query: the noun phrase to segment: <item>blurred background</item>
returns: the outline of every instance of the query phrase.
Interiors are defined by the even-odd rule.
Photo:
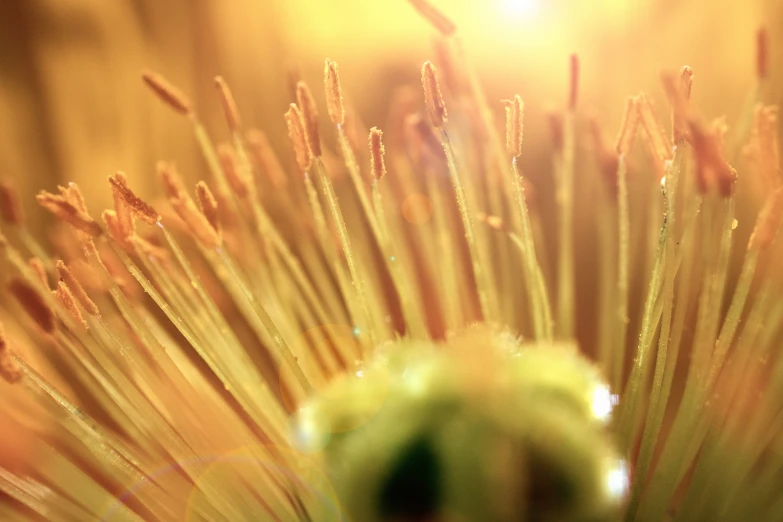
[[[119,168],[127,172],[133,184],[148,196],[155,193],[154,161],[173,159],[190,179],[202,178],[205,169],[185,119],[179,118],[150,95],[138,78],[144,67],[161,72],[191,97],[215,138],[227,138],[212,82],[213,75],[222,74],[232,87],[247,124],[265,129],[287,160],[288,149],[282,116],[288,105],[290,77],[300,76],[311,83],[320,103],[323,60],[327,57],[340,63],[344,90],[367,126],[384,124],[394,88],[405,83],[417,84],[420,64],[430,57],[434,32],[404,0],[6,0],[0,3],[0,174],[18,180],[32,228],[39,228],[45,213],[33,211],[33,194],[67,180],[79,182],[96,212],[111,200],[105,178]],[[615,132],[626,95],[645,89],[662,101],[658,78],[659,70],[689,64],[696,70],[695,102],[709,117],[726,114],[731,123],[753,81],[755,32],[762,22],[770,29],[774,49],[782,19],[778,3],[767,0],[483,0],[434,1],[453,18],[491,101],[520,93],[527,103],[525,147],[534,162],[537,145],[547,146],[544,111],[564,105],[568,54],[578,52],[582,62],[581,110],[598,114],[611,134]]]

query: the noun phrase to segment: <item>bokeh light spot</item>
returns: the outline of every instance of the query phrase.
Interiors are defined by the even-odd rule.
[[[426,195],[419,193],[412,193],[403,200],[401,207],[402,214],[405,220],[414,225],[420,225],[426,223],[432,217],[432,204],[430,200]]]

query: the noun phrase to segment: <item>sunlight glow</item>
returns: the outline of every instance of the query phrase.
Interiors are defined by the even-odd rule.
[[[540,0],[505,0],[506,11],[511,16],[522,18],[531,18],[538,14],[540,7]]]

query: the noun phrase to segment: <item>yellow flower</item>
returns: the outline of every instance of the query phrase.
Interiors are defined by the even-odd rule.
[[[778,491],[783,460],[781,331],[783,316],[777,237],[783,216],[775,108],[763,105],[771,79],[766,34],[759,32],[757,75],[745,106],[732,130],[721,119],[708,127],[689,99],[694,75],[689,67],[662,76],[673,117],[672,139],[647,93],[607,103],[601,114],[627,109],[615,147],[606,144],[600,117],[592,118],[588,140],[579,78],[590,68],[571,55],[564,107],[553,111],[551,159],[533,166],[551,174],[555,191],[533,194],[522,131],[526,95],[509,88],[502,102],[489,101],[460,43],[458,27],[427,0],[409,2],[439,33],[436,57],[422,66],[422,90],[400,92],[387,122],[366,133],[333,60],[325,60],[324,95],[331,125],[321,127],[318,102],[305,81],[295,78],[295,98],[273,136],[245,126],[250,119],[220,76],[214,101],[228,123],[228,141],[214,145],[212,123],[186,93],[159,74],[144,72],[143,81],[172,119],[189,128],[209,174],[190,191],[172,162],[156,167],[168,201],[149,203],[137,174],[113,173],[108,180],[113,208],[99,213],[74,182],[37,195],[38,204],[57,218],[54,253],[31,228],[11,184],[0,184],[2,282],[8,289],[6,330],[0,331],[0,423],[0,514],[9,519],[94,520],[667,520],[778,520],[783,516]],[[764,180],[763,202],[741,193],[755,175]],[[292,152],[276,146],[286,124]],[[505,105],[507,133],[495,126]]]

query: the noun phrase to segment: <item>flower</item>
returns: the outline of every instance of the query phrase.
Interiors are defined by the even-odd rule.
[[[173,163],[157,165],[168,201],[153,206],[134,191],[133,178],[117,172],[108,179],[115,207],[95,218],[75,183],[39,194],[37,202],[61,221],[56,256],[29,232],[12,186],[1,183],[3,280],[17,303],[10,310],[20,327],[0,332],[3,418],[11,451],[0,452],[0,486],[5,514],[58,520],[131,519],[421,520],[425,519],[558,520],[766,520],[778,520],[783,362],[778,346],[783,318],[776,237],[783,217],[774,108],[746,108],[732,136],[722,120],[708,127],[689,103],[693,70],[663,77],[674,115],[671,140],[647,94],[630,97],[616,148],[604,146],[600,118],[591,119],[597,169],[583,157],[578,56],[571,56],[567,103],[552,114],[557,260],[549,263],[541,208],[548,202],[534,199],[519,160],[523,155],[523,95],[508,92],[508,102],[488,103],[459,44],[457,27],[428,0],[410,3],[441,32],[437,64],[425,61],[417,109],[393,111],[395,120],[369,131],[369,150],[332,60],[325,64],[325,93],[333,134],[319,128],[318,106],[306,82],[296,81],[297,99],[285,116],[297,161],[287,172],[262,132],[248,128],[225,79],[216,78],[217,98],[228,124],[229,141],[215,147],[193,104],[161,75],[144,73],[150,91],[189,125],[211,174],[190,193]],[[609,190],[597,194],[587,240],[595,242],[601,258],[595,270],[574,250],[577,179],[595,169]],[[736,208],[743,177],[733,153],[748,141],[752,161],[770,189],[752,211]],[[576,279],[596,278],[599,292],[586,306],[596,311],[594,363],[578,349],[580,319],[588,311],[577,297]],[[504,105],[508,115],[505,140],[494,124]],[[771,71],[761,63],[757,83],[764,85]],[[767,39],[758,37],[760,56],[767,56]]]

